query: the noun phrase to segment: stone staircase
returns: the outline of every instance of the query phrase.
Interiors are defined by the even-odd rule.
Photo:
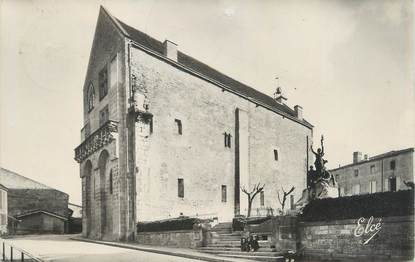
[[[232,223],[219,223],[210,230],[212,237],[212,239],[209,244],[205,247],[201,247],[197,249],[201,252],[213,254],[225,257],[240,258],[258,261],[269,261],[275,262],[286,261],[279,251],[278,253],[274,248],[271,247],[271,243],[267,240],[260,240],[259,243],[260,247],[258,251],[254,252],[245,252],[241,251],[240,240],[242,236],[242,232],[232,232]]]

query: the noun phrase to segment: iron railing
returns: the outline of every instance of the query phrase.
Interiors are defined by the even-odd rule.
[[[3,240],[2,243],[2,261],[13,261],[30,262],[28,261],[35,262],[44,262],[40,258],[36,257],[33,255],[24,250],[9,243]]]

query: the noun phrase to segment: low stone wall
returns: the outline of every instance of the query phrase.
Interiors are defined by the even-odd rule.
[[[137,237],[137,241],[139,244],[143,244],[161,246],[166,246],[186,248],[195,248],[203,246],[203,233],[201,229],[196,230],[183,230],[173,231],[151,232],[138,232]]]
[[[268,237],[268,241],[279,251],[296,250],[297,234],[297,218],[293,216],[277,216],[271,218],[263,223],[255,225],[246,225],[244,232],[251,234],[256,234],[261,237],[265,235]]]
[[[367,244],[362,244],[373,235],[375,231],[366,233],[358,237],[354,234],[357,224],[358,219],[353,219],[313,222],[300,222],[298,225],[298,234],[299,245],[297,249],[307,259],[345,259],[349,258],[356,259],[372,260],[374,261],[382,259],[391,260],[412,260],[414,255],[414,220],[413,216],[404,216],[400,217],[389,217],[381,218],[381,226],[379,232],[370,239]],[[379,218],[373,218],[372,226],[379,222]],[[366,222],[370,219],[366,217],[362,227],[366,230]]]

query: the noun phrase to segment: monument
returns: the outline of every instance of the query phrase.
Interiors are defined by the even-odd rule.
[[[324,138],[322,134],[321,139],[321,148],[317,148],[317,152],[315,152],[312,145],[310,148],[312,152],[315,156],[314,166],[315,167],[311,166],[307,173],[307,188],[303,190],[302,197],[297,201],[296,205],[296,209],[300,211],[304,207],[311,201],[315,199],[329,198],[334,197],[338,197],[339,195],[337,183],[333,175],[326,169],[325,165],[328,161],[324,157]]]

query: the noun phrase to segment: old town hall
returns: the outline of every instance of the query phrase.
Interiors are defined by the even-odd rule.
[[[168,40],[161,42],[123,23],[101,7],[98,19],[83,90],[83,113],[84,125],[81,131],[81,144],[75,148],[75,159],[80,165],[80,176],[82,180],[83,222],[83,235],[90,238],[112,240],[134,239],[137,221],[149,221],[183,216],[206,217],[216,217],[221,221],[229,221],[237,214],[247,215],[247,196],[241,191],[241,187],[252,188],[254,184],[260,183],[265,185],[264,191],[254,201],[253,208],[258,215],[264,214],[265,210],[279,207],[277,192],[282,186],[288,188],[294,185],[296,189],[290,200],[291,206],[300,197],[301,191],[306,185],[306,174],[309,163],[309,145],[312,140],[312,125],[303,118],[302,108],[296,105],[293,109],[285,104],[285,99],[280,92],[271,97],[229,77],[188,55],[180,52],[177,44]]]

